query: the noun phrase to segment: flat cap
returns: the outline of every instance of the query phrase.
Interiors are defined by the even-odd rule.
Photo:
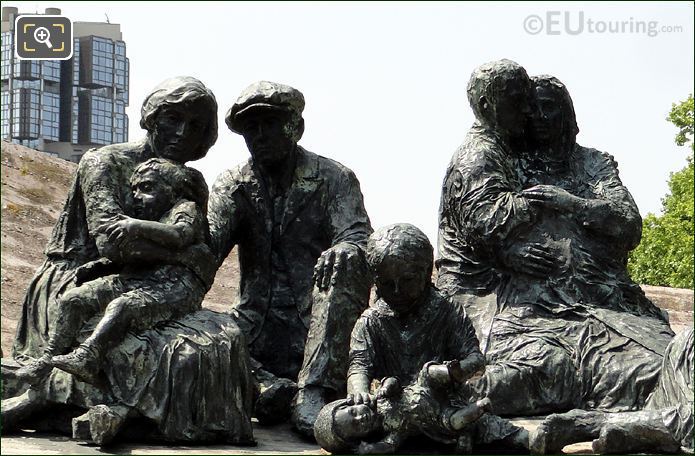
[[[300,116],[305,106],[304,96],[300,91],[292,87],[274,82],[264,81],[259,81],[245,88],[234,104],[227,113],[225,121],[228,126],[233,132],[241,134],[239,119],[246,113],[252,110],[259,109],[275,109],[290,112]]]

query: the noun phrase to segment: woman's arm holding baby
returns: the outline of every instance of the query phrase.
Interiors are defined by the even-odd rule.
[[[184,201],[174,207],[166,218],[172,222],[170,223],[138,219],[120,215],[109,223],[101,225],[98,229],[107,235],[109,243],[119,245],[128,240],[135,240],[140,239],[150,241],[166,248],[179,250],[195,242],[197,230],[208,229],[199,221],[205,218],[198,210],[194,202]]]
[[[194,242],[194,230],[191,224],[183,222],[171,224],[132,218],[122,215],[117,221],[100,227],[108,237],[108,242],[116,245],[120,244],[127,237],[145,239],[169,248],[180,249]]]

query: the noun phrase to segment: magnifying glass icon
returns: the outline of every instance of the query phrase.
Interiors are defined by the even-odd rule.
[[[33,35],[36,41],[43,44],[46,44],[49,49],[53,47],[50,41],[50,33],[46,27],[37,27],[34,32]]]

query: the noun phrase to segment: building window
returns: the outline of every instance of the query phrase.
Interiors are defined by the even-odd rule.
[[[71,141],[75,144],[79,143],[79,128],[78,130],[79,122],[79,100],[77,96],[73,96],[71,102],[72,106],[71,111]],[[76,88],[75,93],[76,95]]]
[[[42,96],[42,108],[41,131],[41,135],[44,139],[54,141],[59,141],[60,100],[59,95],[44,92]]]
[[[90,142],[96,144],[111,144],[113,141],[112,133],[113,133],[112,123],[114,107],[111,99],[92,95],[91,104],[91,116],[90,121],[91,125],[90,134]]]
[[[2,137],[35,148],[47,141],[69,141],[75,144],[101,145],[128,141],[128,117],[125,113],[129,97],[129,61],[126,55],[126,42],[97,36],[78,37],[73,39],[73,56],[71,61],[20,61],[14,57],[13,40],[13,31],[3,31],[1,37],[0,59],[2,103],[0,130]]]
[[[12,114],[12,137],[20,139],[35,139],[39,137],[40,111],[39,96],[40,98],[40,91],[35,89],[22,89],[13,89]]]
[[[1,130],[0,134],[3,139],[6,139],[10,137],[10,91],[3,91],[1,94],[2,107],[1,118]]]
[[[92,83],[97,85],[106,86],[112,86],[114,83],[114,46],[112,41],[102,38],[94,37],[92,41],[92,59],[91,64],[92,68]]]
[[[11,68],[11,64],[13,57],[13,48],[12,44],[13,40],[13,36],[12,32],[3,32],[1,36],[2,41],[0,53],[0,66],[1,78],[4,80],[10,77]]]
[[[41,61],[42,71],[42,76],[44,80],[55,82],[60,82],[60,61]]]

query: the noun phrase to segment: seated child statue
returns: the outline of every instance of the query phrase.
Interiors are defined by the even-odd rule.
[[[470,452],[472,443],[497,443],[528,450],[528,432],[488,412],[492,408],[488,398],[469,404],[466,381],[484,370],[484,362],[472,324],[461,306],[445,298],[432,284],[433,249],[424,233],[410,224],[397,224],[378,229],[368,240],[367,257],[376,283],[376,302],[361,315],[352,332],[348,378],[348,398],[328,404],[321,412],[315,424],[315,437],[323,448],[332,452],[391,453],[397,450],[408,437],[424,435],[441,442],[456,444],[458,452]],[[376,394],[371,394],[370,386],[382,379]]]
[[[131,179],[134,218],[122,216],[96,229],[108,235],[109,242],[121,245],[127,231],[131,239],[145,239],[156,243],[157,247],[167,251],[169,255],[155,254],[155,258],[171,257],[172,265],[159,262],[119,265],[103,259],[84,265],[76,272],[78,282],[85,282],[60,297],[57,320],[43,356],[18,371],[33,383],[41,382],[54,366],[90,383],[97,382],[104,353],[122,341],[127,331],[140,331],[152,328],[156,323],[185,315],[200,309],[206,288],[204,280],[206,263],[204,256],[198,257],[195,249],[185,249],[192,245],[206,242],[209,238],[206,214],[208,191],[203,176],[196,170],[166,159],[154,158],[141,164],[134,170]],[[77,343],[81,331],[86,321],[102,312],[102,316],[89,336],[70,353],[64,354]],[[110,269],[119,273],[100,276],[104,271]],[[90,275],[99,277],[88,281]]]

